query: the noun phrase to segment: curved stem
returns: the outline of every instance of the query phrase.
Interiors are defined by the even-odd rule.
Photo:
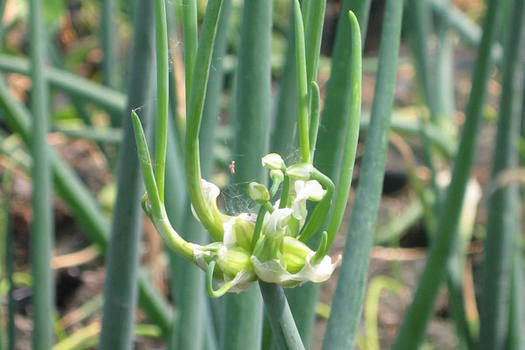
[[[152,168],[145,136],[139,118],[133,110],[132,117],[140,164],[148,196],[142,197],[142,206],[152,221],[158,233],[163,239],[167,246],[178,253],[182,256],[190,260],[194,261],[194,247],[201,248],[185,241],[172,227],[167,216],[164,206],[161,202]],[[149,206],[146,199],[149,198],[151,204]]]
[[[326,231],[323,231],[322,236],[322,240],[319,246],[319,247],[314,255],[311,259],[311,265],[315,265],[321,261],[328,252],[330,246],[328,244],[328,236]]]
[[[202,118],[202,114],[204,103],[204,99],[211,63],[212,51],[216,33],[218,21],[222,5],[222,0],[211,0],[208,4],[201,33],[200,45],[197,51],[196,63],[195,66],[199,69],[194,69],[187,116],[185,147],[186,151],[185,158],[185,166],[188,189],[191,202],[199,219],[214,241],[222,240],[223,232],[222,222],[219,213],[215,213],[205,196],[201,182],[201,173],[198,137]]]
[[[163,205],[160,198],[157,185],[152,167],[151,160],[143,128],[139,118],[135,111],[132,111],[132,118],[139,160],[144,181],[147,193],[150,200],[153,212],[158,213],[162,212]],[[143,207],[148,208],[144,204],[144,200],[147,197],[143,197]],[[145,210],[147,214],[149,210]]]
[[[231,288],[232,281],[227,282],[221,287],[217,290],[213,290],[213,281],[214,273],[217,257],[214,257],[209,264],[206,273],[206,290],[208,294],[211,298],[218,298],[222,296],[230,290]]]
[[[323,198],[316,206],[310,218],[304,227],[299,237],[299,241],[305,242],[315,234],[322,226],[329,212],[331,203],[335,188],[333,183],[330,178],[315,169],[312,174],[311,178],[318,181],[325,187],[327,192]]]
[[[285,175],[285,176],[282,193],[281,192],[281,197],[279,205],[279,209],[286,208],[291,185],[291,179],[289,176]],[[283,171],[284,173],[286,172],[284,171]]]
[[[262,206],[261,206],[258,213],[256,223],[254,229],[254,233],[252,237],[251,245],[251,249],[252,253],[253,251],[258,240],[259,240],[262,227],[264,221],[264,217],[267,209]]]

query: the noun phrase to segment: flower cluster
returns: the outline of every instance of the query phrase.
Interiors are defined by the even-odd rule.
[[[207,207],[211,209],[214,217],[220,217],[222,224],[222,239],[208,245],[202,246],[186,242],[176,233],[169,222],[163,207],[157,213],[152,207],[145,195],[143,202],[144,209],[167,244],[178,253],[192,261],[207,272],[207,289],[211,297],[218,297],[227,292],[240,292],[249,288],[254,281],[259,280],[287,287],[293,287],[306,282],[323,282],[331,276],[340,257],[333,261],[327,254],[326,232],[323,233],[323,242],[316,253],[305,244],[305,234],[310,222],[317,219],[314,211],[307,223],[307,201],[317,202],[317,210],[327,202],[329,206],[333,192],[333,185],[327,177],[323,176],[309,163],[286,167],[281,157],[276,154],[269,154],[262,159],[262,164],[270,170],[272,185],[270,191],[262,184],[252,182],[248,187],[250,198],[262,206],[257,214],[245,213],[235,216],[229,216],[220,212],[216,202],[221,190],[215,185],[201,178],[201,183]],[[220,289],[214,290],[212,286],[212,278],[219,281]],[[200,209],[192,205],[193,214],[198,221]],[[280,199],[275,199],[280,191]],[[321,183],[325,182],[325,189]]]

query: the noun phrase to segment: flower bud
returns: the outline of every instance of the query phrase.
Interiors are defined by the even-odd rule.
[[[255,201],[256,202],[265,201],[265,202],[270,200],[270,195],[267,188],[263,185],[256,182],[251,182],[249,185],[248,189],[248,193],[251,199]]]
[[[300,180],[306,181],[310,180],[311,176],[311,175],[315,169],[312,164],[308,163],[303,163],[299,164],[296,164],[291,166],[286,169],[286,173],[289,177]]]
[[[276,153],[270,153],[262,158],[262,165],[272,170],[279,170],[286,166],[285,165],[284,161],[280,155]]]

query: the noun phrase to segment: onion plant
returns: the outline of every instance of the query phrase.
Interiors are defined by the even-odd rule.
[[[257,214],[249,212],[233,216],[222,213],[216,203],[220,192],[218,187],[202,178],[198,140],[215,36],[223,0],[213,0],[208,3],[196,55],[188,93],[185,144],[185,163],[186,179],[193,213],[210,235],[212,243],[204,245],[186,241],[173,228],[166,214],[164,191],[164,162],[166,151],[165,143],[167,110],[157,111],[166,115],[157,117],[155,148],[155,163],[151,161],[145,134],[137,113],[132,113],[139,159],[146,189],[142,202],[144,210],[167,245],[179,254],[206,271],[206,290],[211,298],[222,297],[226,292],[245,293],[226,303],[226,319],[235,319],[241,313],[249,314],[248,308],[255,306],[257,302],[252,285],[260,280],[263,297],[269,304],[267,310],[275,340],[280,349],[304,349],[286,302],[279,304],[273,297],[284,298],[279,286],[292,287],[308,282],[321,283],[330,277],[336,265],[327,254],[341,223],[348,196],[356,150],[359,127],[361,84],[361,44],[359,26],[355,16],[351,11],[346,19],[350,24],[349,43],[352,47],[352,78],[349,82],[352,96],[342,169],[339,178],[341,184],[336,190],[332,180],[313,166],[318,125],[319,95],[317,84],[308,78],[308,63],[318,58],[319,38],[312,38],[311,43],[317,48],[307,57],[303,12],[297,0],[294,5],[294,19],[295,25],[298,127],[300,162],[288,165],[278,153],[271,153],[262,157],[262,166],[268,168],[271,185],[269,190],[264,183],[252,182],[244,187],[246,194],[259,208]],[[261,66],[247,65],[246,73],[267,82],[266,89],[247,80],[243,70],[239,70],[238,112],[256,113],[245,106],[258,107],[261,114],[258,119],[246,119],[245,131],[240,117],[241,131],[251,138],[240,136],[246,157],[236,176],[243,180],[259,173],[252,164],[261,162],[255,157],[265,148],[252,143],[258,139],[265,142],[264,115],[268,113],[264,99],[269,97],[269,70]],[[260,6],[264,12],[271,8],[268,3],[255,1],[245,5],[245,22],[255,30],[271,22],[255,10]],[[305,243],[319,231],[328,217],[331,207],[333,211],[317,251],[310,249]],[[258,346],[257,335],[248,337],[239,326],[237,337],[244,337],[243,344],[234,341],[226,347],[232,349],[240,346]],[[252,37],[246,36],[246,63],[251,63],[254,48],[250,48]],[[168,89],[158,77],[158,100],[168,97]],[[307,216],[307,201],[317,202],[309,218]],[[256,309],[250,308],[254,313],[242,322],[254,322],[258,317]],[[157,59],[167,53],[157,45]],[[310,70],[310,79],[314,77],[316,63],[312,62]],[[256,12],[263,20],[249,17]],[[233,309],[237,309],[237,314],[227,315]],[[255,327],[244,332],[258,332]],[[166,20],[160,15],[156,23]],[[263,122],[262,126],[255,125],[256,120]],[[260,42],[258,50],[265,48]],[[251,148],[253,155],[245,153]],[[163,67],[157,67],[159,75]],[[260,52],[268,55],[268,50]]]
[[[141,206],[137,204],[140,199],[142,189],[141,185],[138,160],[133,155],[135,149],[132,123],[127,117],[123,124],[124,138],[120,145],[117,169],[118,182],[117,197],[113,214],[112,231],[107,257],[108,265],[104,293],[105,300],[104,304],[100,345],[101,349],[129,349],[132,344],[132,339],[135,309],[137,297],[137,273],[139,265],[139,245],[141,237],[142,216],[138,214]],[[150,1],[139,0],[136,5],[141,16],[136,18],[136,27],[131,67],[131,73],[128,95],[128,109],[132,110],[140,107],[149,99],[150,88],[152,84],[153,58],[152,52],[147,49],[153,45],[153,25],[154,21],[153,8]],[[143,113],[145,122],[147,114]]]

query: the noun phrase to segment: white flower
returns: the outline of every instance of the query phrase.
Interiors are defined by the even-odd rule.
[[[278,259],[272,259],[262,263],[257,257],[252,255],[251,259],[255,272],[260,280],[269,283],[274,283],[286,287],[293,287],[308,282],[320,283],[325,281],[330,278],[338,263],[341,258],[339,255],[333,264],[331,257],[325,256],[321,262],[315,265],[310,264],[310,260],[314,253],[307,255],[305,266],[298,272],[293,274],[288,272],[282,265]]]
[[[314,180],[306,181],[298,180],[294,182],[295,198],[292,205],[293,213],[294,218],[295,218],[301,222],[301,228],[307,215],[306,202],[308,200],[318,202],[323,198],[326,192],[318,181]]]

